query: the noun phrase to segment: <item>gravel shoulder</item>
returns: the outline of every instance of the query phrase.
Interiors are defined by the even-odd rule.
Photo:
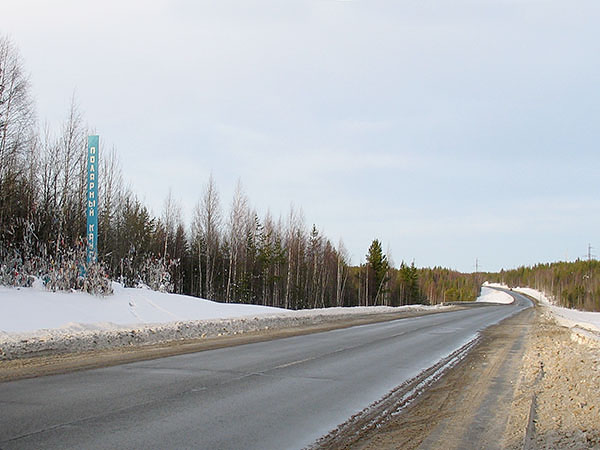
[[[326,331],[354,326],[438,313],[464,308],[460,306],[449,306],[444,308],[424,310],[407,310],[377,314],[319,315],[298,318],[282,317],[271,317],[182,324],[176,327],[169,327],[169,333],[161,335],[160,330],[148,329],[145,335],[124,331],[94,335],[87,334],[55,343],[46,341],[42,338],[16,343],[10,348],[4,347],[4,358],[0,358],[0,382],[117,365],[136,361],[153,359],[293,336]],[[160,335],[160,342],[153,342],[153,337],[157,340]]]

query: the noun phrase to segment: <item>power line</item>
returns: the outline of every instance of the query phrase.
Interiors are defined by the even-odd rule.
[[[587,257],[588,261],[592,261],[590,260],[595,259],[596,256],[592,254],[593,246],[592,248],[591,244],[588,244],[588,248]]]
[[[591,244],[588,244],[586,254],[583,256],[578,257],[578,259],[580,259],[590,261],[597,258],[597,257],[594,253],[593,255],[594,246],[593,248]]]

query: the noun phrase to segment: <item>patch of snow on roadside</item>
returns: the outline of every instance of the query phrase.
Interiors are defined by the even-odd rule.
[[[507,293],[496,290],[489,287],[483,286],[481,289],[481,295],[477,298],[476,302],[485,302],[494,303],[509,304],[514,302],[514,298]]]
[[[515,291],[526,294],[531,296],[547,307],[562,325],[570,327],[577,327],[590,330],[597,333],[600,332],[600,313],[583,311],[557,306],[553,303],[552,299],[544,294],[544,293],[534,289],[518,287],[514,289]]]
[[[545,295],[543,292],[530,288],[518,287],[513,290],[528,295],[534,298],[544,305],[550,305],[554,306],[555,304],[554,299]]]
[[[547,306],[560,323],[571,328],[576,326],[580,328],[587,329],[600,334],[600,312],[588,312],[550,305]]]
[[[577,327],[590,330],[597,333],[600,332],[600,312],[593,312],[581,311],[558,306],[555,305],[553,298],[538,290],[525,287],[512,288],[514,291],[528,295],[536,299],[550,311],[559,323],[570,328]],[[485,286],[493,286],[507,288],[507,286],[496,283],[484,283]]]

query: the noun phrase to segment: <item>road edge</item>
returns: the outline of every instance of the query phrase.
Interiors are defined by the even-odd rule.
[[[244,333],[192,339],[182,339],[154,344],[121,346],[115,348],[76,352],[39,355],[0,361],[0,383],[22,379],[61,374],[84,370],[106,367],[135,362],[193,353],[290,337],[316,333],[407,318],[460,310],[469,306],[454,306],[440,310],[407,311],[377,314],[359,315],[355,317],[331,318],[317,323],[288,327],[263,329]]]

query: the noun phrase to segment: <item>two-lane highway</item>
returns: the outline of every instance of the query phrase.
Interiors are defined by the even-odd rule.
[[[270,449],[301,448],[311,443],[394,388],[467,343],[482,329],[531,306],[531,301],[517,295],[517,302],[508,306],[491,305],[282,339],[62,375],[0,383],[0,449],[111,448],[143,448]]]

